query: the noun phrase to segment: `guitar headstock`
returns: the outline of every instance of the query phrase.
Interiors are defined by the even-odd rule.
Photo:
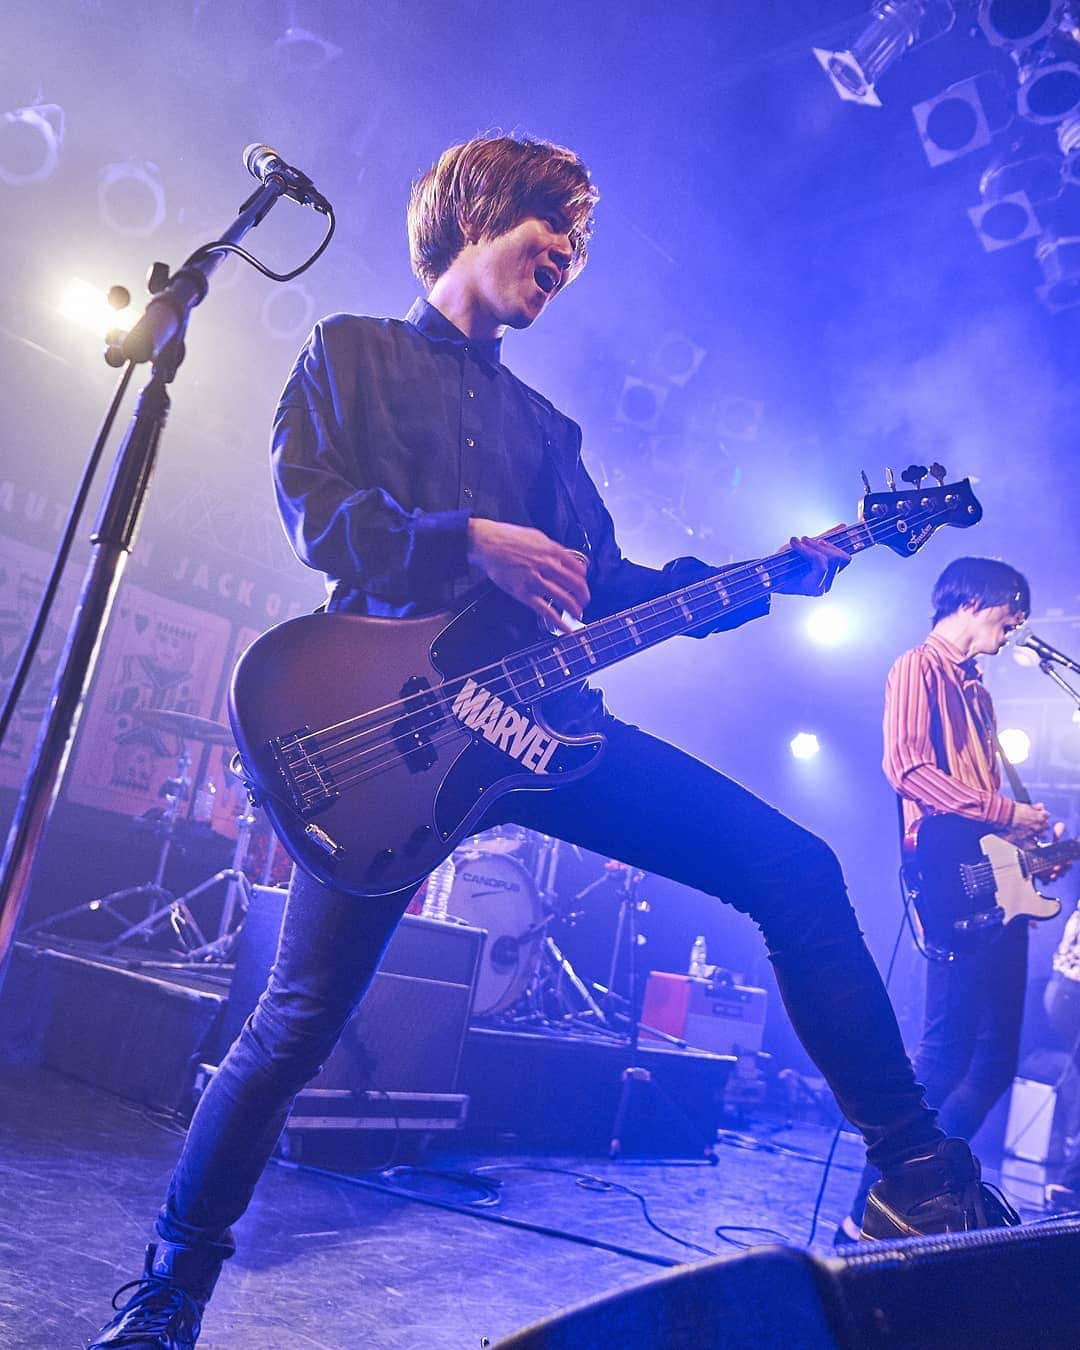
[[[982,518],[982,509],[967,478],[948,484],[944,484],[945,468],[936,462],[928,471],[938,482],[933,488],[921,485],[928,472],[924,466],[911,465],[900,477],[913,485],[910,490],[894,491],[892,470],[887,473],[890,491],[877,493],[872,491],[864,473],[866,489],[859,506],[859,519],[870,527],[876,542],[884,544],[903,557],[917,553],[943,524],[967,529]]]

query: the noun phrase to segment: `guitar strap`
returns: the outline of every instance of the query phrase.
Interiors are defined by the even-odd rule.
[[[996,733],[994,733],[994,740],[1001,765],[1004,773],[1008,781],[1015,800],[1024,804],[1031,804],[1031,797],[1019,776],[1014,765],[1009,760]]]

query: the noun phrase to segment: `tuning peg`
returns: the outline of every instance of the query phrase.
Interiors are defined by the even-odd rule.
[[[926,466],[914,464],[907,467],[901,474],[901,479],[905,482],[912,484],[917,491],[920,483],[926,476],[928,472]]]
[[[866,473],[865,470],[859,470],[864,487],[864,495],[870,495],[872,491],[870,482]]]
[[[885,475],[887,487],[890,492],[896,491],[894,474],[891,467],[886,467],[885,471]]]
[[[938,462],[934,462],[929,468],[929,472],[937,481],[939,486],[943,486],[947,471],[945,467]]]

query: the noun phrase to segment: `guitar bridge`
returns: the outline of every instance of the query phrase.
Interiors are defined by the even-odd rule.
[[[270,740],[269,747],[290,802],[296,812],[305,817],[316,814],[334,802],[339,795],[332,772],[317,747],[309,727],[305,727]]]

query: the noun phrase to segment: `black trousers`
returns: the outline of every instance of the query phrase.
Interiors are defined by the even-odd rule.
[[[1018,1064],[1027,975],[1028,923],[1018,919],[989,939],[983,949],[948,962],[932,960],[926,963],[926,996],[923,1031],[915,1057],[915,1071],[926,1088],[927,1100],[937,1108],[940,1126],[947,1134],[971,1140],[998,1099],[1012,1084]],[[850,1215],[860,1222],[867,1194],[879,1173],[871,1166],[865,1170]]]
[[[823,842],[714,768],[632,726],[611,719],[604,725],[609,742],[600,763],[588,777],[552,792],[524,793],[495,805],[483,827],[513,821],[713,895],[750,915],[762,930],[778,985],[795,1029],[851,1122],[863,1133],[873,1163],[885,1170],[942,1138],[905,1052],[891,1005],[852,911],[837,858]],[[230,1227],[242,1214],[288,1115],[293,1096],[319,1069],[366,989],[409,896],[364,900],[343,896],[297,873],[290,889],[279,950],[267,990],[198,1105],[158,1223],[159,1235],[170,1242],[207,1245],[223,1255],[232,1249]]]

